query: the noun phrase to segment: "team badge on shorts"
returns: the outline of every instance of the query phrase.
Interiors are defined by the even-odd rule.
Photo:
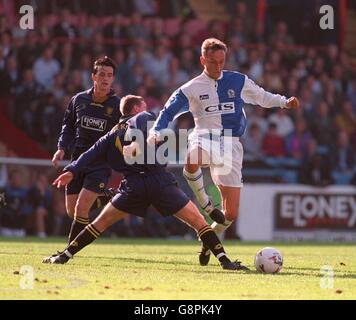
[[[234,98],[235,96],[235,91],[233,89],[229,89],[227,93],[228,93],[228,97],[230,98]]]
[[[100,189],[103,189],[105,185],[104,183],[100,183],[99,186]]]

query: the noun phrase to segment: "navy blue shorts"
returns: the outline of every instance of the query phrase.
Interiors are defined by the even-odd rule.
[[[108,168],[99,167],[101,168],[92,168],[89,170],[79,174],[73,178],[73,179],[66,187],[66,195],[79,194],[82,188],[84,188],[93,192],[100,194],[107,184],[112,171]]]
[[[170,216],[175,214],[187,205],[190,199],[187,196],[180,188],[179,190],[175,177],[171,172],[162,171],[155,173],[131,175],[122,181],[118,189],[119,193],[111,200],[112,205],[119,210],[142,217],[145,217],[147,213],[147,208],[151,205],[156,208],[159,213],[163,216]]]

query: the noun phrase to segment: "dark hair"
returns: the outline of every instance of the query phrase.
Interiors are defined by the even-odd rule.
[[[211,51],[222,50],[226,53],[227,52],[227,48],[226,44],[218,39],[214,38],[209,38],[203,41],[201,48],[201,55],[204,56],[211,50]]]
[[[113,69],[113,74],[115,74],[116,69],[116,65],[114,61],[110,58],[108,56],[104,56],[106,57],[100,58],[94,61],[92,73],[95,74],[97,73],[99,65],[100,66],[105,66],[112,67]]]
[[[122,97],[120,103],[120,111],[122,115],[126,116],[131,114],[132,110],[135,105],[140,104],[145,101],[144,100],[143,97],[134,95],[129,95]]]

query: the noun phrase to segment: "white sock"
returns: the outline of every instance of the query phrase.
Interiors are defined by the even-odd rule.
[[[73,258],[73,255],[67,250],[65,250],[64,253],[68,258]]]
[[[213,230],[218,236],[222,234],[232,223],[234,221],[232,221],[225,219],[225,222],[223,224],[219,224],[215,222],[211,225],[211,226]]]
[[[200,206],[209,214],[214,208],[212,205],[209,205],[210,201],[208,196],[205,191],[203,179],[203,174],[201,169],[199,166],[199,169],[194,173],[190,173],[185,170],[185,167],[183,170],[183,175],[186,180],[187,180],[188,184],[194,193]]]

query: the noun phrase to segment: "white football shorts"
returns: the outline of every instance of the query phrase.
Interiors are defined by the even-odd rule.
[[[243,187],[242,176],[243,147],[238,137],[215,135],[207,133],[200,133],[194,130],[189,134],[188,141],[188,151],[192,162],[197,161],[198,157],[198,148],[204,150],[201,156],[203,163],[210,167],[211,176],[215,184],[230,187]]]

